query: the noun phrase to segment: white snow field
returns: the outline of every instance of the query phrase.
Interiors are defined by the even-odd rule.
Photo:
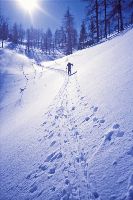
[[[133,39],[133,29],[123,33],[111,40],[85,50],[79,51],[72,55],[50,62],[43,62],[38,66],[34,60],[30,60],[25,56],[8,49],[0,50],[0,126],[0,200],[106,200],[133,200],[133,47],[132,43]],[[78,71],[68,78],[65,69],[68,61],[74,63],[73,72]]]

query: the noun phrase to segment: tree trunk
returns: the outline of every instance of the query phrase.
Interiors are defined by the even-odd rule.
[[[2,39],[2,47],[3,49],[3,45],[4,41]]]
[[[105,38],[107,38],[107,0],[104,0],[104,16],[105,20],[104,18],[105,22]]]
[[[98,6],[98,0],[95,1],[96,5],[96,22],[97,36],[97,42],[99,42],[99,19]]]
[[[117,15],[118,27],[118,34],[120,31],[120,24],[119,13]]]
[[[110,27],[110,21],[108,21],[108,31],[109,37],[111,32]]]
[[[122,9],[122,1],[120,0],[118,0],[118,4],[119,14],[120,25],[120,29],[121,31],[124,30],[123,26],[123,22]]]

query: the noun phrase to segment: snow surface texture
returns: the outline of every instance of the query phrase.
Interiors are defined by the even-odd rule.
[[[70,56],[51,62],[44,62],[39,65],[33,60],[9,50],[0,50],[0,68],[1,72],[0,83],[0,122],[1,126],[0,145],[0,156],[1,160],[0,167],[0,200],[30,200],[34,199],[43,200],[123,200],[133,200],[133,51],[132,47],[133,35],[133,29],[111,40],[88,49],[80,51]],[[65,70],[68,61],[74,64],[73,72],[78,71],[75,75],[68,77]]]

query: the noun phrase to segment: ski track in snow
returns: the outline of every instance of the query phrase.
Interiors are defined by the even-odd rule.
[[[89,121],[93,122],[92,128],[99,128],[105,123],[105,119],[103,117],[99,118],[95,116],[99,108],[96,106],[91,106],[89,109],[89,115],[84,116],[83,120],[79,119],[75,114],[75,109],[79,114],[79,116],[83,117],[81,113],[83,110],[88,109],[88,105],[86,97],[83,95],[76,75],[71,78],[65,75],[64,83],[61,88],[53,103],[43,117],[45,119],[38,131],[42,129],[47,133],[41,138],[38,139],[38,141],[42,146],[46,140],[48,144],[50,144],[48,152],[52,151],[51,154],[47,155],[44,161],[39,164],[38,168],[34,171],[30,172],[26,177],[24,181],[17,186],[18,191],[29,191],[29,197],[26,199],[47,199],[54,200],[58,199],[63,200],[87,200],[87,199],[91,200],[100,199],[98,192],[92,190],[92,183],[90,182],[89,171],[89,163],[102,147],[105,145],[106,141],[111,141],[112,135],[117,132],[117,137],[121,137],[124,135],[124,131],[116,131],[120,128],[120,124],[115,124],[112,130],[107,133],[104,139],[101,139],[101,143],[96,149],[90,158],[88,158],[88,155],[84,148],[84,144],[82,143],[83,137],[83,126],[89,122]],[[63,185],[59,186],[54,185],[55,181],[54,180],[58,180],[58,173],[62,173]],[[49,67],[46,69],[52,70],[63,75],[66,73],[62,70],[60,70]],[[73,101],[72,94],[75,90],[75,96],[78,102]],[[44,176],[48,184],[45,188],[43,178]],[[43,189],[39,190],[39,184],[41,189],[43,184]],[[15,198],[13,194],[12,200]]]
[[[18,191],[23,189],[29,190],[29,193],[33,196],[28,198],[31,199],[38,198],[42,196],[46,199],[59,199],[63,200],[67,199],[76,200],[88,200],[86,199],[92,200],[100,198],[98,193],[91,190],[91,184],[89,178],[89,170],[87,158],[87,154],[84,149],[83,145],[81,142],[83,136],[82,133],[82,128],[83,124],[87,123],[91,118],[94,123],[93,127],[97,126],[99,127],[106,121],[103,119],[98,120],[95,115],[99,107],[93,106],[90,109],[90,115],[85,117],[79,125],[78,123],[79,119],[77,119],[74,113],[75,111],[80,113],[88,105],[85,101],[85,96],[83,96],[76,75],[72,78],[65,76],[65,80],[59,92],[54,101],[52,106],[50,106],[48,112],[44,114],[45,121],[41,125],[47,134],[42,138],[38,140],[43,145],[45,140],[47,140],[49,144],[51,140],[50,148],[52,149],[56,144],[56,149],[49,154],[43,163],[40,163],[38,169],[28,174],[24,182],[18,185]],[[47,187],[38,192],[38,187],[42,180],[44,176],[47,176],[49,181],[48,180],[50,187],[54,181],[54,175],[57,180],[56,171],[60,171],[60,172],[64,178],[64,183],[62,187],[56,189],[56,185],[49,189],[49,192]],[[76,93],[77,103],[76,105],[71,95],[73,91],[71,91],[72,88]],[[50,70],[54,70],[58,73],[65,74],[62,70],[58,70],[50,67],[46,67]],[[30,188],[26,187],[28,181],[31,183]],[[51,197],[51,192],[54,193]],[[14,195],[13,197],[10,199],[14,199]],[[71,87],[72,84],[74,87]]]

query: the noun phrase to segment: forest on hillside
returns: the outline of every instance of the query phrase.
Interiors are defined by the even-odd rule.
[[[83,4],[86,3],[87,5],[84,10],[86,17],[84,20],[83,18],[80,30],[76,30],[75,25],[75,18],[69,7],[64,15],[61,20],[62,21],[61,25],[53,33],[50,27],[44,32],[45,23],[41,30],[34,27],[25,28],[21,25],[23,24],[11,23],[9,19],[5,16],[0,15],[0,34],[1,46],[3,49],[4,41],[8,41],[13,43],[15,45],[21,44],[26,46],[25,51],[27,54],[34,49],[40,49],[44,54],[48,55],[53,54],[57,50],[62,53],[66,55],[72,54],[76,50],[83,49],[98,43],[107,38],[114,33],[118,33],[123,30],[129,25],[133,24],[133,0],[126,1],[126,0],[82,0]]]

